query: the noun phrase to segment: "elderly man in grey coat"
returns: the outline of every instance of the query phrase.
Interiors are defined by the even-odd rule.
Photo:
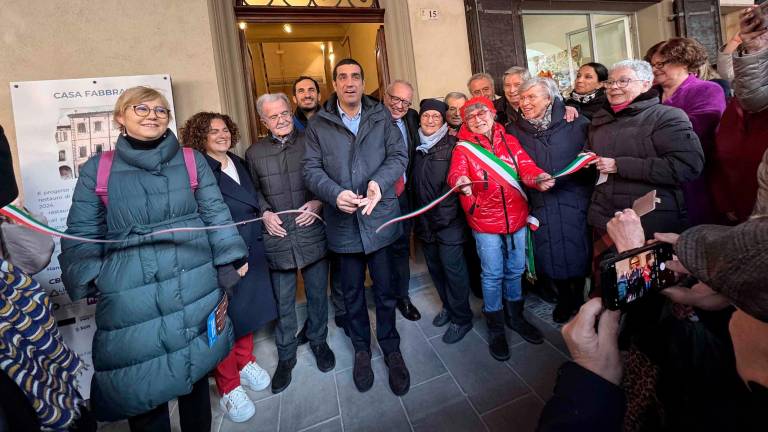
[[[374,284],[376,311],[376,330],[378,342],[384,354],[389,373],[389,384],[394,394],[402,395],[410,389],[410,376],[399,349],[400,339],[395,326],[396,295],[391,283],[387,248],[401,235],[401,226],[394,224],[376,232],[385,222],[401,215],[396,194],[396,183],[406,169],[407,157],[402,136],[383,105],[363,94],[365,86],[363,69],[354,59],[342,59],[333,69],[334,93],[309,123],[305,133],[304,179],[307,187],[324,203],[323,214],[327,224],[328,248],[339,255],[342,278],[342,289],[347,312],[348,326],[355,351],[353,377],[358,391],[365,392],[371,388],[374,378],[371,366],[370,325],[364,290],[365,270],[367,266]]]

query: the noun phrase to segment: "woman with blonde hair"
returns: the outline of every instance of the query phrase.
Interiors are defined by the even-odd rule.
[[[72,300],[98,296],[93,353],[94,374],[91,386],[91,403],[98,420],[113,421],[127,417],[131,431],[170,430],[168,401],[178,397],[180,425],[183,432],[210,430],[211,414],[207,375],[228,353],[232,345],[232,332],[230,322],[224,319],[211,326],[211,317],[224,317],[226,305],[221,288],[232,288],[240,279],[232,263],[247,256],[246,246],[234,227],[200,230],[207,226],[231,224],[232,220],[210,168],[202,155],[193,151],[183,152],[174,134],[168,127],[172,115],[168,102],[158,90],[145,87],[134,87],[124,91],[116,103],[113,119],[122,129],[113,152],[103,152],[92,157],[80,168],[67,223],[67,233],[95,240],[122,240],[117,243],[95,243],[62,239],[60,260],[63,282]],[[188,229],[156,236],[147,236],[150,232],[175,228]]]

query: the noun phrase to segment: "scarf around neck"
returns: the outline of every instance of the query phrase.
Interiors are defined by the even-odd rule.
[[[530,124],[534,126],[535,129],[539,131],[547,129],[551,123],[551,119],[553,106],[553,103],[550,103],[545,112],[542,118],[538,119],[526,119]]]
[[[599,88],[588,94],[579,94],[574,91],[572,91],[570,95],[570,99],[575,101],[580,104],[585,104],[590,102],[595,99],[599,95]]]
[[[424,135],[421,128],[419,128],[418,132],[420,139],[420,144],[417,148],[417,150],[426,153],[438,142],[447,134],[448,130],[448,123],[444,123],[436,132],[429,136]]]

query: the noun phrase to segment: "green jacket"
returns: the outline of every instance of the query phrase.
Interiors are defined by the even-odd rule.
[[[91,388],[92,406],[99,420],[114,420],[143,413],[165,402],[191,391],[193,383],[206,376],[229,351],[232,343],[231,326],[228,321],[224,334],[209,348],[205,322],[222,296],[217,280],[216,266],[230,263],[247,255],[246,246],[235,228],[177,233],[138,240],[139,235],[166,228],[207,226],[232,223],[230,212],[224,203],[215,179],[202,154],[195,155],[199,187],[193,194],[178,141],[172,132],[168,130],[166,139],[152,150],[135,150],[123,137],[119,137],[108,185],[109,205],[107,210],[94,192],[99,156],[91,157],[81,169],[67,223],[67,233],[94,239],[133,239],[121,244],[99,244],[62,240],[60,260],[63,282],[73,301],[98,294],[96,317],[97,330],[93,342],[93,360],[95,371]]]

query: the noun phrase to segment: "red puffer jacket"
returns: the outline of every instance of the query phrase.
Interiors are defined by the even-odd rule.
[[[467,216],[468,223],[473,230],[483,233],[511,234],[524,227],[529,213],[528,204],[519,191],[509,186],[502,186],[492,179],[481,164],[476,159],[468,157],[462,152],[454,151],[447,179],[449,185],[454,186],[461,176],[466,176],[472,181],[488,181],[484,183],[473,183],[471,196],[460,194],[460,202]],[[495,123],[493,127],[493,139],[491,143],[486,136],[472,133],[463,124],[457,136],[460,141],[468,141],[480,145],[493,153],[511,166],[516,167],[509,154],[510,150],[517,165],[518,173],[524,185],[532,188],[536,187],[535,178],[543,172],[522,148],[516,138],[506,133],[500,124]]]

